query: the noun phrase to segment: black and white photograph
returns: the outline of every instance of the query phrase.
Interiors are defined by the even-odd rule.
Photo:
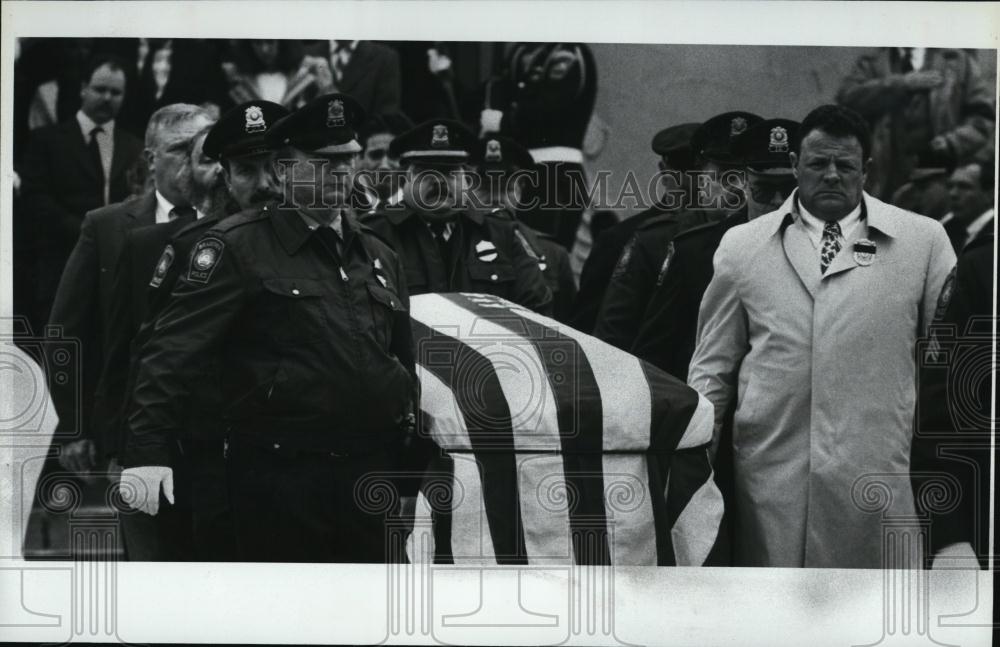
[[[705,2],[381,2],[3,2],[0,375],[0,592],[0,640],[11,642],[413,644],[800,645],[989,645],[994,631],[998,32],[997,3]]]

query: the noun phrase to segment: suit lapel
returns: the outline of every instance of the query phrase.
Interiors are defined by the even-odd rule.
[[[819,264],[819,256],[801,222],[797,220],[786,227],[782,236],[782,243],[785,254],[801,281],[809,293],[811,297],[815,298],[815,293],[821,278]]]
[[[126,160],[123,142],[125,135],[117,126],[114,130],[113,143],[112,158],[109,181],[112,182],[126,170],[125,165]]]

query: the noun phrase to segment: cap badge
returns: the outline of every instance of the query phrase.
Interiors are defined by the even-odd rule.
[[[449,146],[449,135],[447,126],[443,125],[434,125],[432,132],[432,136],[430,144],[432,148],[443,148]]]
[[[498,163],[502,162],[502,149],[499,141],[492,139],[487,142],[484,158],[485,162],[491,162]]]
[[[732,119],[731,124],[730,136],[733,137],[739,135],[747,129],[747,120],[743,117],[736,117]]]
[[[789,148],[788,135],[787,131],[784,127],[776,126],[770,132],[769,151],[777,153],[788,152]]]
[[[255,133],[263,131],[267,128],[262,110],[259,106],[248,106],[245,111],[245,129],[246,133]]]
[[[328,103],[328,111],[326,123],[328,128],[341,127],[346,124],[344,113],[344,105],[343,101],[339,99],[335,99]]]

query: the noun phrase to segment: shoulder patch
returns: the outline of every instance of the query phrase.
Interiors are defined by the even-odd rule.
[[[191,254],[189,268],[187,277],[189,282],[206,284],[217,266],[225,247],[224,241],[215,237],[207,237],[200,240],[195,246]]]
[[[659,271],[656,283],[657,286],[661,286],[666,278],[670,265],[675,253],[675,248],[674,241],[669,241],[665,257]]]
[[[167,274],[174,261],[176,253],[172,245],[167,243],[155,267],[153,275],[148,285],[153,288],[159,288]]]
[[[636,241],[634,234],[626,244],[612,273],[612,279],[617,279],[624,275],[627,271],[630,263]]]
[[[957,266],[954,266],[949,273],[942,287],[938,300],[934,315],[934,321],[940,321],[943,317],[948,307],[954,292],[957,272]]]

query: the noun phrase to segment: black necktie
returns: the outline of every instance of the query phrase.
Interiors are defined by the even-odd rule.
[[[445,236],[447,223],[436,222],[428,224],[432,233],[436,243],[440,255],[444,264],[445,268],[450,269],[451,265],[451,251],[449,241]]]
[[[89,153],[94,164],[102,194],[103,195],[105,180],[104,167],[99,145],[97,135],[104,132],[100,126],[95,126],[90,133],[90,140],[88,145]]]
[[[170,210],[169,216],[170,222],[176,224],[178,228],[184,227],[186,225],[195,221],[197,213],[196,210],[190,207],[175,207]]]
[[[903,48],[900,64],[902,73],[906,73],[914,71],[914,67],[912,61],[912,48]]]
[[[342,242],[340,237],[334,229],[328,226],[320,226],[315,231],[316,235],[325,249],[333,256],[338,265],[340,264]]]

